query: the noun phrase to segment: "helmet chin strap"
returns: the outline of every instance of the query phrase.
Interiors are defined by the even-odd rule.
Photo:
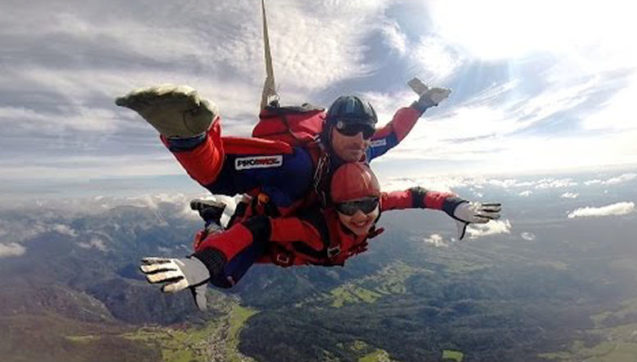
[[[341,229],[345,232],[355,236],[359,236],[344,223],[339,219],[339,223],[341,227]]]
[[[331,135],[335,125],[328,125],[327,131],[324,130],[321,134],[319,138],[319,144],[324,152],[329,157],[330,161],[330,171],[333,171],[341,165],[347,163],[347,162],[337,155],[332,146],[332,137]]]
[[[327,158],[329,160],[328,165],[329,169],[328,172],[330,172],[346,162],[342,159],[336,154],[332,145],[332,139],[331,134],[334,127],[333,125],[327,125],[328,129],[320,133],[319,140],[319,144]]]
[[[325,151],[329,153],[333,153],[332,141],[331,132],[332,134],[333,125],[331,125],[326,122],[323,123],[324,127],[324,128],[319,136],[319,143],[323,149]]]

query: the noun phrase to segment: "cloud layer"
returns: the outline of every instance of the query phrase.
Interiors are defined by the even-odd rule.
[[[614,215],[625,215],[630,213],[634,211],[635,207],[635,202],[620,202],[618,203],[612,204],[600,207],[589,207],[579,208],[574,210],[568,214],[568,218],[593,217],[598,217]]]
[[[510,234],[511,230],[511,225],[510,221],[505,219],[506,220],[493,220],[485,224],[470,224],[467,228],[467,233],[470,238],[474,239],[485,236],[501,234]]]
[[[444,239],[440,234],[431,234],[430,236],[423,239],[425,243],[434,247],[448,247],[449,243],[446,241]]]
[[[16,243],[10,243],[8,244],[0,243],[0,258],[10,257],[14,256],[18,256],[22,255],[26,252],[26,248],[20,244]]]
[[[406,140],[381,161],[411,172],[452,172],[523,171],[637,163],[637,125],[632,119],[632,101],[637,95],[637,55],[632,51],[630,34],[637,32],[628,3],[612,0],[610,5],[540,1],[514,6],[503,0],[490,0],[479,6],[456,1],[401,2],[396,0],[368,1],[316,1],[282,0],[269,3],[268,15],[277,86],[286,105],[308,101],[326,107],[337,95],[355,93],[371,99],[383,123],[388,121],[399,106],[409,105],[416,97],[404,83],[416,74],[428,83],[453,88],[451,98],[427,112]],[[11,1],[0,4],[0,48],[0,123],[4,131],[0,136],[4,151],[0,156],[0,183],[34,188],[46,186],[50,179],[65,181],[185,174],[158,141],[156,133],[133,112],[115,106],[112,99],[137,87],[168,82],[191,85],[220,106],[225,134],[246,136],[254,123],[264,74],[260,16],[257,0],[189,3],[74,0],[59,3],[38,0],[26,3]],[[541,13],[542,27],[529,23]]]

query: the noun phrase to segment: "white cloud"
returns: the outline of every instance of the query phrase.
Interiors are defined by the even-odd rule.
[[[384,36],[386,44],[400,55],[405,55],[407,48],[407,44],[408,42],[405,34],[401,30],[399,24],[394,21],[386,21],[382,26],[381,31]]]
[[[149,208],[149,209],[156,210],[159,208],[159,204],[164,203],[174,204],[179,205],[187,204],[189,200],[184,194],[180,193],[171,194],[165,193],[159,193],[155,194],[146,194],[133,197],[128,197],[127,201],[130,205]]]
[[[422,37],[417,45],[409,53],[410,61],[415,74],[422,74],[428,83],[437,84],[442,82],[451,75],[463,64],[464,60],[440,38],[432,36]]]
[[[475,239],[480,237],[499,234],[509,234],[511,229],[511,225],[510,221],[505,219],[506,220],[499,220],[491,221],[485,224],[470,224],[467,228],[467,233],[471,239]]]
[[[462,106],[447,110],[449,113],[436,119],[431,119],[427,129],[428,133],[435,135],[437,140],[443,140],[468,139],[506,134],[512,131],[517,127],[514,120],[508,119],[502,110],[485,105],[470,105],[468,106]]]
[[[573,186],[577,186],[577,183],[573,181],[569,178],[562,179],[558,179],[546,178],[548,179],[543,179],[538,182],[535,187],[537,189],[563,188]]]
[[[437,0],[428,3],[431,18],[435,21],[435,29],[440,35],[461,47],[474,56],[484,60],[519,58],[538,52],[554,52],[566,56],[585,54],[588,50],[588,55],[596,61],[615,64],[619,60],[603,59],[602,54],[624,55],[623,61],[627,63],[635,59],[635,54],[631,52],[622,40],[627,35],[621,36],[622,32],[628,34],[634,33],[637,29],[629,14],[633,12],[632,4],[617,0],[612,0],[603,3],[595,2],[584,3],[573,0],[560,1],[540,0],[532,2],[512,2],[504,0],[488,0],[477,3],[458,0]],[[600,46],[600,50],[595,49],[596,44]],[[589,24],[597,24],[593,28]]]
[[[635,27],[624,2],[580,4],[570,0],[559,4],[546,0],[517,5],[503,0],[487,0],[479,5],[456,0],[433,0],[417,7],[427,7],[431,12],[418,31],[390,7],[413,7],[410,2],[329,0],[314,2],[279,0],[267,9],[277,85],[285,103],[320,102],[345,88],[350,92],[377,93],[381,117],[388,120],[397,105],[415,97],[409,91],[384,94],[396,85],[384,82],[392,77],[375,73],[386,64],[403,65],[393,78],[416,73],[429,81],[453,81],[462,74],[457,94],[426,115],[427,127],[419,126],[387,159],[425,159],[440,162],[473,162],[477,171],[508,170],[512,172],[546,168],[637,163],[637,129],[629,116],[637,85],[634,69],[637,57],[627,38]],[[116,13],[105,3],[71,1],[62,6],[47,2],[0,6],[0,18],[4,36],[0,40],[13,67],[0,75],[0,84],[12,85],[3,92],[7,102],[0,106],[0,124],[34,142],[11,168],[4,168],[10,157],[0,162],[4,178],[72,178],[135,175],[184,174],[171,158],[149,163],[150,154],[159,155],[159,148],[128,152],[130,157],[119,157],[103,151],[92,163],[65,161],[66,155],[81,153],[73,142],[91,145],[90,133],[106,140],[99,150],[128,150],[147,139],[156,141],[154,131],[131,111],[115,107],[111,99],[136,87],[166,82],[191,85],[219,105],[224,121],[224,134],[246,136],[254,121],[264,72],[259,11],[252,0],[183,5],[167,2],[150,5],[145,2],[122,3]],[[584,131],[623,131],[619,134],[603,133],[595,140],[543,135],[541,127],[559,120],[580,117]],[[607,89],[610,96],[585,116],[569,112],[583,106],[591,107],[591,93]],[[609,86],[609,76],[621,71],[628,74]],[[482,79],[503,73],[485,90]],[[392,54],[378,55],[378,38]],[[12,102],[13,94],[28,95],[28,101]],[[456,98],[463,89],[473,94],[469,99]],[[44,145],[54,144],[59,153],[49,153]],[[523,131],[536,126],[539,133]]]
[[[637,132],[626,132],[625,134],[594,138],[576,138],[568,136],[548,136],[551,138],[536,136],[522,137],[510,136],[494,139],[481,140],[458,146],[447,149],[453,157],[455,152],[462,150],[464,159],[475,160],[481,164],[488,161],[488,165],[483,168],[485,172],[501,172],[505,170],[510,173],[538,171],[549,171],[575,169],[586,169],[597,168],[601,165],[617,166],[637,163],[637,145],[634,141],[637,137]],[[483,155],[483,161],[479,161],[477,155]],[[494,144],[500,146],[495,149]],[[470,155],[473,151],[474,155]]]
[[[566,192],[559,196],[562,198],[570,199],[574,199],[578,197],[580,195],[577,193]]]
[[[587,116],[582,122],[582,125],[585,129],[595,131],[624,131],[637,129],[637,123],[631,115],[633,114],[634,104],[634,100],[637,96],[637,72],[633,72],[632,76],[626,77],[629,84],[623,89],[602,104],[596,112]]]
[[[572,186],[577,186],[576,182],[569,178],[550,178],[544,178],[528,181],[519,181],[515,179],[508,178],[504,179],[490,179],[486,181],[487,184],[505,189],[514,188],[532,188],[537,190],[557,188],[562,188]],[[524,190],[519,193],[520,196],[528,196],[534,192],[531,190]]]
[[[26,220],[22,220],[10,222],[0,219],[0,224],[2,227],[2,231],[0,234],[0,243],[4,242],[10,245],[16,242],[22,242],[36,237],[41,234],[51,230],[50,226],[40,221]],[[9,205],[5,205],[6,208]]]
[[[433,234],[428,237],[424,238],[423,240],[425,243],[435,247],[447,247],[449,246],[448,242],[444,240],[444,239],[441,235],[437,234]]]
[[[78,245],[82,248],[89,249],[94,248],[103,252],[105,252],[109,249],[106,246],[105,242],[101,239],[96,237],[92,237],[88,242],[79,242]]]
[[[623,215],[628,214],[634,211],[635,206],[634,202],[621,202],[609,205],[600,207],[589,207],[579,208],[573,211],[568,214],[568,218],[587,217],[597,217],[613,215]]]
[[[522,232],[520,235],[522,239],[529,241],[532,241],[536,239],[536,235],[534,233],[530,232]]]
[[[83,44],[105,44],[122,51],[121,58],[139,56],[135,61],[153,59],[146,71],[132,65],[130,70],[110,68],[76,72],[70,77],[63,76],[64,70],[58,70],[30,78],[47,83],[46,79],[53,80],[69,99],[81,102],[80,84],[93,81],[90,87],[83,89],[105,89],[106,85],[120,84],[112,90],[120,90],[161,82],[187,83],[205,91],[217,101],[234,98],[236,104],[243,104],[245,113],[246,94],[256,107],[264,72],[260,11],[252,1],[238,1],[222,5],[209,3],[197,7],[197,11],[189,11],[186,7],[169,4],[154,7],[152,17],[146,16],[147,9],[136,9],[137,4],[129,4],[129,9],[118,16],[109,16],[104,6],[105,16],[94,19],[100,5],[70,7],[64,11],[44,7],[39,11],[32,11],[27,7],[15,7],[14,15],[3,17],[8,32],[34,39],[50,34]],[[279,86],[295,98],[300,89],[305,93],[328,86],[334,82],[368,73],[372,66],[363,55],[370,47],[363,41],[380,28],[390,35],[393,44],[400,47],[400,31],[395,23],[385,17],[384,11],[393,1],[355,2],[326,5],[319,3],[312,6],[296,1],[279,1],[268,9],[270,37],[276,77]],[[69,54],[71,65],[81,65],[91,60],[92,50],[88,47]],[[30,27],[13,20],[17,18],[27,18],[38,26]],[[222,109],[227,115],[232,108],[221,102]],[[30,67],[24,70],[40,72],[45,69]],[[108,82],[99,81],[106,75],[110,76]],[[161,63],[174,65],[162,69]],[[15,72],[23,71],[18,65]],[[157,79],[159,71],[163,79]]]
[[[637,173],[626,173],[621,175],[604,180],[598,179],[588,180],[583,183],[587,186],[594,185],[614,185],[622,183],[631,181],[637,178]]]
[[[570,112],[584,105],[590,94],[600,85],[591,80],[559,80],[549,84],[539,95],[530,95],[520,98],[518,87],[514,81],[501,85],[497,85],[449,109],[443,102],[432,115],[425,114],[426,127],[417,125],[397,149],[385,155],[384,159],[415,159],[471,162],[480,167],[474,167],[471,172],[500,172],[504,170],[511,172],[546,171],[571,168],[588,168],[600,165],[623,165],[637,163],[637,145],[633,141],[637,136],[637,131],[630,130],[623,133],[610,134],[606,137],[580,138],[571,135],[553,136],[539,134],[523,135],[518,132],[531,128],[542,130],[544,125],[550,125],[558,115]],[[388,100],[386,104],[401,104],[396,100]],[[390,115],[389,111],[382,114],[384,119]],[[392,95],[385,94],[386,98],[391,99]]]
[[[441,105],[437,115],[423,132],[397,157],[487,162],[490,171],[506,169],[515,172],[534,170],[549,170],[614,164],[623,165],[637,162],[637,145],[630,140],[637,138],[637,125],[629,116],[637,86],[636,70],[637,54],[632,47],[625,46],[630,40],[625,28],[636,28],[626,14],[631,12],[625,2],[613,1],[612,9],[600,4],[586,4],[574,15],[571,8],[579,5],[573,1],[561,2],[558,6],[547,0],[525,4],[513,3],[501,0],[489,0],[487,6],[451,0],[427,2],[433,17],[435,35],[446,48],[459,52],[454,59],[507,61],[509,83],[496,84],[492,92],[477,95],[450,110]],[[565,116],[574,118],[570,123],[581,123],[586,130],[629,131],[624,133],[590,133],[591,138],[580,138],[569,135],[555,137],[547,135],[523,136],[514,133],[531,128],[542,130]],[[525,65],[533,59],[548,59],[552,59],[536,77],[529,76]],[[590,102],[600,97],[592,96],[606,88],[611,100],[600,99],[599,105]],[[578,109],[595,105],[597,109],[582,116]],[[541,91],[525,94],[524,90],[541,84]],[[619,83],[617,73],[628,73]],[[541,27],[534,23],[536,18],[543,19]],[[491,8],[499,8],[498,13],[490,12]],[[568,19],[568,26],[564,27],[564,19]],[[599,25],[591,28],[591,22]],[[458,8],[463,10],[459,17]]]
[[[157,247],[158,252],[162,255],[171,255],[174,253],[173,249],[168,248],[160,246]]]
[[[268,22],[276,76],[280,86],[307,91],[323,88],[341,80],[364,75],[370,72],[374,66],[364,54],[370,47],[364,42],[370,35],[379,30],[386,30],[388,21],[384,14],[385,9],[392,4],[393,0],[371,2],[357,1],[315,2],[310,6],[303,2],[289,1],[268,9]],[[255,42],[254,48],[258,56],[253,63],[262,68],[261,41],[260,32],[251,35]],[[261,23],[256,23],[257,29]]]
[[[64,235],[75,237],[77,236],[77,232],[74,229],[67,225],[61,224],[56,224],[52,226],[52,230]]]
[[[381,186],[383,191],[401,191],[412,187],[419,186],[428,190],[432,190],[442,192],[453,192],[452,188],[462,185],[462,181],[456,178],[440,177],[433,176],[429,177],[425,177],[403,178],[405,177],[384,179],[381,174],[380,177]]]
[[[17,256],[23,255],[26,251],[25,247],[19,244],[15,243],[7,243],[9,244],[0,243],[0,258],[8,257]]]
[[[17,180],[30,179],[29,175],[33,175],[50,180],[72,180],[77,184],[88,183],[95,179],[104,178],[119,178],[132,176],[185,175],[185,172],[167,151],[156,154],[134,154],[114,156],[110,155],[97,156],[81,155],[53,156],[34,162],[27,162],[20,158],[16,160],[0,160],[0,166],[3,170],[2,179],[9,180]]]
[[[633,173],[626,173],[628,174],[623,174],[617,177],[614,177],[607,180],[603,182],[602,183],[606,185],[612,185],[627,182],[633,180],[637,178],[637,174]]]
[[[518,184],[517,180],[513,179],[505,179],[501,180],[497,179],[491,179],[487,181],[488,184],[504,188],[508,188],[516,186]]]

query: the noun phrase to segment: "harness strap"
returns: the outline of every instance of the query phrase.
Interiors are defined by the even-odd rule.
[[[324,208],[326,208],[329,202],[329,185],[326,185],[328,177],[330,166],[331,161],[329,156],[326,152],[322,152],[321,156],[318,158],[313,179],[313,186],[315,191],[319,198],[320,205]]]
[[[280,210],[277,207],[267,194],[262,192],[252,199],[250,206],[251,206],[253,215],[265,215],[273,217],[281,216]]]
[[[424,208],[426,207],[425,202],[425,198],[427,191],[427,190],[421,187],[414,187],[409,189],[411,192],[412,200],[412,204],[414,208]]]
[[[334,258],[341,253],[341,246],[338,228],[340,224],[340,220],[339,222],[332,222],[327,225],[327,229],[329,244],[327,250],[327,257],[330,259]],[[338,220],[338,217],[333,209],[326,209],[324,213],[329,217],[328,220]],[[331,215],[327,215],[328,213]]]

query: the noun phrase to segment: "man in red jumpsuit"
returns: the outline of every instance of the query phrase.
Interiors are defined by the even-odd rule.
[[[425,110],[436,105],[447,97],[451,91],[441,88],[431,88],[409,107],[400,108],[389,123],[376,131],[377,116],[370,104],[355,96],[339,97],[330,107],[328,113],[322,112],[319,116],[324,120],[319,138],[313,143],[295,147],[283,142],[269,141],[221,136],[221,121],[216,108],[212,103],[200,97],[194,89],[184,86],[165,85],[136,90],[116,100],[116,104],[133,109],[158,130],[164,143],[192,178],[212,193],[231,196],[238,194],[248,194],[254,197],[254,201],[263,201],[264,205],[253,205],[246,214],[290,215],[301,206],[313,202],[307,198],[316,190],[325,200],[323,193],[329,184],[329,174],[343,162],[364,161],[369,162],[394,147],[406,137]]]

